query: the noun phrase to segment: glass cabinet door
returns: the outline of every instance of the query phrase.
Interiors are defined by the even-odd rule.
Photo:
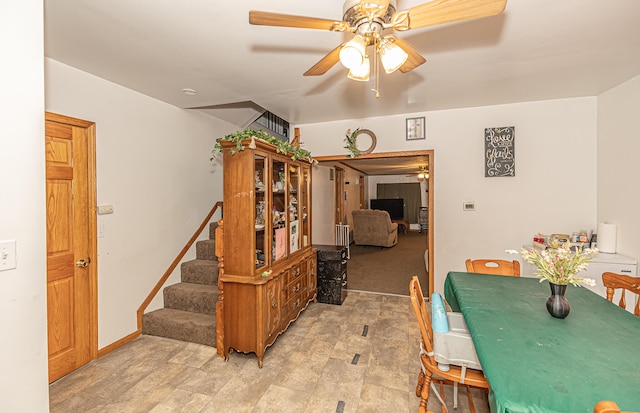
[[[300,249],[300,243],[299,206],[298,197],[300,182],[300,166],[289,165],[289,183],[288,190],[289,188],[288,207],[289,229],[289,252],[292,253]]]
[[[298,200],[300,215],[299,214],[301,246],[303,248],[309,246],[311,241],[310,226],[311,225],[309,216],[310,210],[310,187],[311,183],[310,168],[305,166],[300,169],[301,177],[299,188]]]
[[[266,169],[267,163],[264,157],[256,155],[254,156],[255,186],[255,249],[256,247],[255,262],[256,268],[260,268],[266,265],[266,254],[268,250],[267,238],[265,234],[267,212],[265,209],[267,200],[266,195],[268,193],[265,182],[265,178],[267,178],[267,173]]]
[[[272,163],[270,184],[272,189],[271,194],[272,199],[270,216],[271,220],[271,257],[274,262],[287,256],[287,229],[286,225],[287,219],[287,215],[286,190],[287,186],[286,177],[286,162],[274,159]]]

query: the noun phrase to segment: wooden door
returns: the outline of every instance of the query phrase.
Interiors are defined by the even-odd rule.
[[[95,198],[95,130],[94,123],[47,113],[45,119],[47,246],[47,298],[49,366],[49,382],[53,381],[89,362],[97,356],[97,290],[96,286],[97,264]]]

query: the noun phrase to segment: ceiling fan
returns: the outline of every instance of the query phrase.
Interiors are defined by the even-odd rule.
[[[345,0],[343,7],[343,21],[259,11],[249,11],[249,24],[258,25],[314,29],[355,33],[353,38],[339,45],[304,73],[304,76],[315,76],[324,74],[339,61],[349,69],[348,77],[356,80],[369,81],[370,63],[367,49],[372,46],[374,57],[374,73],[377,79],[378,55],[386,73],[391,73],[398,70],[405,74],[427,61],[404,41],[392,34],[384,34],[385,30],[405,31],[418,28],[496,15],[502,13],[508,0],[436,0],[415,6],[403,11],[396,11],[396,0]]]

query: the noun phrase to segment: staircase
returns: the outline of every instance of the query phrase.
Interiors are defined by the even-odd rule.
[[[142,318],[142,334],[153,335],[202,344],[215,347],[215,334],[216,322],[215,313],[218,296],[218,262],[215,255],[215,230],[218,223],[210,223],[209,228],[209,240],[196,241],[196,259],[181,264],[181,282],[164,288],[163,292],[164,302],[164,308],[147,313]]]

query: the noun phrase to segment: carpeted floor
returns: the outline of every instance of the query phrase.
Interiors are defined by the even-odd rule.
[[[371,246],[361,246],[353,244],[350,247],[350,258],[347,264],[348,290],[354,290],[403,295],[408,296],[409,292],[408,288],[410,279],[414,275],[418,276],[423,290],[428,291],[428,275],[425,267],[424,254],[427,247],[427,236],[426,232],[409,231],[407,236],[400,232],[398,236],[398,242],[394,247],[386,248]]]

